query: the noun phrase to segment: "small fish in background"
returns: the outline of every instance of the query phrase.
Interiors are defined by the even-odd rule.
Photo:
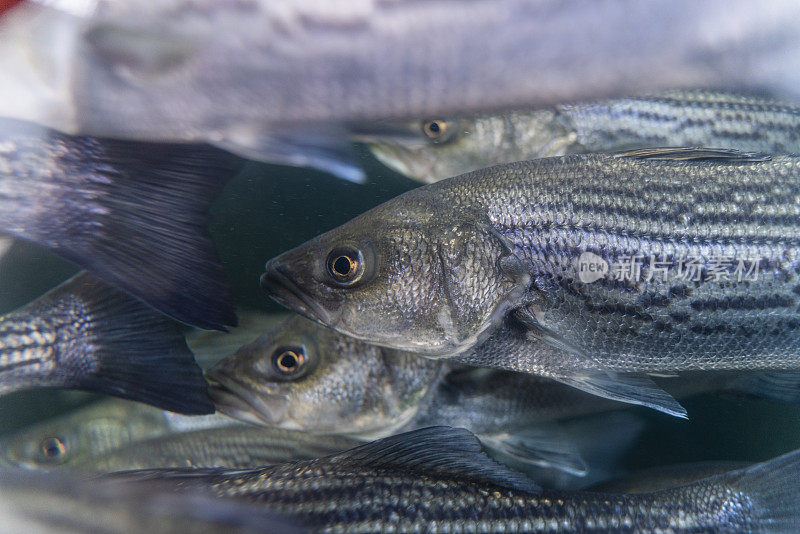
[[[99,458],[112,457],[117,451],[154,438],[169,437],[187,432],[238,425],[243,423],[220,414],[197,416],[188,416],[166,411],[144,404],[113,398],[106,398],[68,414],[43,421],[9,434],[0,436],[0,464],[28,469],[45,470],[68,468],[92,463]]]
[[[496,166],[412,190],[267,262],[261,288],[277,302],[324,325],[365,342],[482,367],[490,367],[542,375],[609,399],[647,406],[683,418],[686,410],[645,375],[695,371],[800,370],[800,316],[796,289],[800,262],[800,211],[795,200],[800,193],[800,157],[770,156],[724,150],[680,148],[643,150],[614,155],[572,155]]]
[[[146,305],[86,273],[76,276],[27,305],[0,317],[0,394],[31,388],[56,388],[75,389],[115,396],[148,404],[171,411],[189,414],[214,413],[214,407],[207,393],[207,385],[178,325]]]
[[[85,456],[82,461],[71,462],[68,469],[89,473],[99,473],[125,470],[176,467],[211,468],[217,467],[238,468],[252,468],[292,461],[310,459],[331,454],[355,447],[363,441],[334,435],[321,435],[285,429],[260,427],[240,423],[211,428],[184,432],[137,441],[125,446],[94,457]]]
[[[208,208],[224,185],[242,166],[243,161],[219,149],[201,145],[141,143],[84,137],[72,137],[28,123],[7,119],[0,119],[0,230],[48,249],[179,321],[202,328],[222,329],[237,324],[223,268],[218,259],[207,226],[210,219]]]
[[[555,107],[475,117],[458,117],[385,124],[383,133],[366,133],[361,138],[377,158],[387,166],[415,180],[428,183],[498,164],[579,153],[604,152],[673,146],[721,147],[754,152],[800,154],[800,107],[767,98],[742,94],[695,90],[691,91],[670,91],[651,96],[603,100],[587,103],[559,105]]]
[[[403,531],[432,531],[477,530],[489,524],[496,531],[538,531],[561,528],[565,531],[587,531],[620,532],[660,530],[675,532],[730,532],[747,531],[790,532],[800,527],[800,515],[795,504],[800,496],[800,452],[789,453],[773,460],[669,490],[633,495],[542,490],[522,475],[486,457],[478,440],[466,430],[443,427],[432,427],[382,439],[342,453],[323,458],[249,470],[144,470],[108,475],[112,480],[155,481],[183,492],[209,489],[218,495],[258,504],[265,510],[278,512],[314,530],[380,530],[387,527]]]
[[[295,534],[307,531],[282,518],[280,513],[267,511],[256,505],[220,498],[203,489],[193,489],[179,494],[157,482],[137,482],[105,480],[63,473],[42,473],[2,469],[0,475],[0,534],[84,534],[88,532],[111,534],[135,534],[145,532],[156,534],[175,534],[189,532],[197,534],[213,534],[221,532],[238,534],[277,533]]]
[[[213,143],[251,159],[317,168],[351,180],[364,180],[364,174],[349,152],[348,133],[370,129],[375,120],[469,114],[651,92],[682,87],[714,87],[764,89],[797,97],[800,78],[795,67],[800,59],[800,8],[791,0],[775,0],[764,10],[745,0],[709,0],[700,5],[690,0],[660,0],[648,10],[633,8],[627,0],[571,5],[555,0],[473,0],[455,5],[445,0],[417,2],[281,0],[232,3],[207,0],[147,0],[134,3],[102,0],[78,2],[25,2],[0,18],[0,115],[33,121],[69,133],[145,141]],[[441,46],[445,27],[448,46]]]

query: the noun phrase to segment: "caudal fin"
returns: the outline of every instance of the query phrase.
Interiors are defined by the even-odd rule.
[[[208,231],[208,208],[223,186],[241,165],[241,159],[208,146],[142,143],[66,136],[47,130],[36,130],[25,123],[3,120],[1,138],[13,140],[16,153],[1,160],[9,169],[0,178],[15,195],[0,200],[0,229],[43,246],[72,261],[109,283],[126,291],[175,319],[197,327],[220,329],[237,323],[224,273]],[[27,125],[13,130],[8,123]]]
[[[64,303],[76,298],[82,308],[81,319],[85,326],[75,343],[84,346],[75,357],[60,363],[67,387],[111,395],[152,405],[170,411],[187,414],[205,414],[214,412],[214,406],[208,395],[206,382],[177,325],[137,300],[84,273],[75,277],[43,297],[42,306],[51,298]]]

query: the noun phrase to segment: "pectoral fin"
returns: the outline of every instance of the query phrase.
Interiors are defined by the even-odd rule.
[[[351,182],[360,183],[365,182],[366,176],[355,158],[354,152],[345,132],[335,128],[322,127],[312,130],[250,131],[232,133],[214,145],[249,159],[265,162],[300,167],[314,168]]]
[[[617,401],[649,407],[677,417],[687,418],[686,410],[670,395],[646,377],[618,373],[604,367],[602,360],[593,358],[582,349],[538,322],[534,313],[526,308],[514,312],[492,336],[479,346],[459,356],[456,360],[471,365],[492,367],[545,376],[595,395]]]

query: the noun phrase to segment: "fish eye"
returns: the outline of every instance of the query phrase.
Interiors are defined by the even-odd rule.
[[[40,450],[42,457],[50,461],[57,461],[62,459],[66,453],[66,446],[63,441],[63,440],[57,437],[50,437],[43,439],[40,445]]]
[[[332,280],[339,285],[347,287],[352,285],[358,281],[362,276],[364,272],[364,261],[362,253],[358,250],[350,247],[343,247],[331,251],[327,257],[326,266],[327,273]]]
[[[423,132],[428,139],[430,141],[434,143],[441,143],[450,139],[454,130],[448,122],[442,119],[438,119],[425,122],[422,127]]]
[[[276,350],[273,354],[272,360],[274,369],[280,374],[290,376],[295,375],[302,370],[306,362],[306,357],[304,348],[300,347],[283,347]]]
[[[432,140],[437,140],[442,137],[447,132],[448,126],[447,122],[443,120],[433,120],[427,122],[423,124],[423,131],[428,138]]]

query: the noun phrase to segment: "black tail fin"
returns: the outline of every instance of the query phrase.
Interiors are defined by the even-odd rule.
[[[12,157],[0,155],[8,170],[0,178],[14,193],[0,202],[0,229],[41,245],[74,262],[106,281],[130,293],[177,320],[202,328],[224,329],[225,325],[236,325],[236,319],[224,275],[207,228],[209,206],[227,181],[241,166],[242,160],[209,146],[143,143],[68,136],[30,127],[10,130],[3,121],[2,135],[14,141],[16,152]]]
[[[723,513],[733,513],[742,524],[738,531],[788,533],[800,532],[800,449],[768,461],[712,478],[701,480],[683,489],[697,495],[692,488],[711,485],[720,485],[727,496],[740,502],[743,506],[737,510],[730,508]]]
[[[133,298],[84,273],[61,285],[43,298],[43,305],[51,298],[66,302],[70,298],[77,299],[81,307],[81,319],[85,326],[77,343],[88,345],[77,352],[76,356],[60,363],[65,383],[69,387],[107,394],[148,404],[170,411],[187,414],[205,414],[214,412],[214,406],[208,395],[206,382],[177,324]]]

